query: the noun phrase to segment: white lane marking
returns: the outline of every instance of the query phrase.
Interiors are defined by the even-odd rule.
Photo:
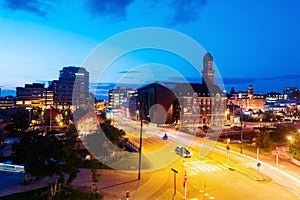
[[[273,176],[280,180],[282,180],[282,178],[274,174],[273,175]]]

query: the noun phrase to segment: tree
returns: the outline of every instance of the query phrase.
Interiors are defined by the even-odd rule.
[[[127,135],[126,134],[124,130],[120,129],[117,128],[111,125],[110,125],[109,121],[104,122],[106,123],[100,124],[101,129],[99,130],[105,134],[105,135],[114,145],[119,146],[121,145],[121,143],[120,139],[124,137],[123,136]]]
[[[5,137],[4,132],[2,127],[0,125],[0,154],[1,152],[0,157],[4,156],[3,155],[3,150],[5,147],[6,146],[5,141]]]
[[[257,133],[257,145],[259,148],[266,149],[266,150],[271,148],[273,145],[273,143],[270,137],[269,133],[268,133],[264,131]]]
[[[294,141],[292,145],[293,147],[293,149],[300,149],[300,134],[298,133],[293,135],[293,139]]]
[[[275,114],[271,111],[265,111],[262,115],[262,119],[265,121],[272,121],[276,119],[276,118]]]
[[[106,121],[106,122],[100,125],[100,129],[93,133],[88,135],[84,139],[88,149],[94,156],[100,159],[103,159],[103,161],[107,161],[107,158],[120,148],[125,149],[125,146],[121,139],[125,136],[125,131],[121,129],[119,129],[109,124],[109,121]]]
[[[28,129],[30,123],[29,122],[29,113],[28,111],[24,109],[21,109],[16,112],[16,113],[11,116],[11,119],[13,123],[13,131],[24,131]]]
[[[70,185],[72,181],[76,178],[76,174],[79,172],[78,167],[80,160],[79,156],[73,148],[75,143],[74,138],[76,138],[77,132],[74,127],[70,127],[67,129],[63,138],[59,138],[52,134],[46,134],[46,136],[39,135],[37,132],[33,132],[30,134],[25,134],[25,136],[21,138],[19,143],[14,146],[14,150],[16,154],[15,162],[21,164],[25,164],[25,171],[35,177],[39,179],[48,176],[50,181],[50,191],[49,196],[55,196],[57,189],[60,189],[60,185],[65,183],[65,175],[68,175],[67,184]]]
[[[65,132],[63,143],[63,151],[65,155],[63,159],[63,162],[67,163],[67,165],[65,165],[65,172],[70,175],[68,179],[67,178],[67,183],[69,186],[72,182],[77,176],[76,174],[79,172],[78,167],[81,161],[79,154],[74,150],[74,147],[76,143],[76,139],[78,136],[78,132],[74,124],[71,124]]]
[[[4,142],[5,140],[5,136],[3,128],[0,126],[0,144]]]

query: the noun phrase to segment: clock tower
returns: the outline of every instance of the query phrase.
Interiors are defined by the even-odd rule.
[[[210,53],[206,53],[204,56],[203,61],[202,79],[202,84],[206,84],[207,85],[211,84],[214,85],[214,73],[215,71],[213,69],[213,58]]]

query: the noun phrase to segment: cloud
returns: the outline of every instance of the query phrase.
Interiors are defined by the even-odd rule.
[[[270,77],[261,78],[258,80],[273,80],[277,79],[275,80],[290,79],[298,79],[299,81],[300,77],[300,74],[291,74],[289,75],[276,76]]]
[[[227,77],[223,78],[224,83],[227,84],[244,84],[246,83],[251,84],[257,82],[263,81],[267,81],[272,80],[272,81],[277,80],[281,81],[288,80],[300,80],[300,74],[292,74],[290,75],[275,76],[269,77],[265,77],[249,78],[245,78]]]
[[[195,20],[198,18],[199,14],[201,8],[207,4],[206,0],[188,0],[190,1],[184,0],[172,0],[170,3],[170,7],[174,9],[174,14],[171,23],[171,25],[178,24],[185,24]]]
[[[87,4],[88,8],[91,13],[92,14],[98,16],[109,16],[114,18],[115,19],[120,20],[124,20],[125,19],[127,14],[126,11],[127,7],[134,1],[132,0],[87,0]]]
[[[223,78],[223,80],[224,84],[228,85],[229,84],[234,84],[232,85],[241,84],[249,84],[254,82],[258,80],[258,77],[257,79],[251,78],[241,78],[225,77],[227,78]]]
[[[10,10],[15,11],[21,10],[33,13],[37,15],[44,16],[46,16],[48,11],[51,7],[49,3],[47,3],[52,1],[50,0],[46,1],[36,0],[3,0],[2,6]]]
[[[153,9],[153,5],[155,5],[155,9],[161,9],[167,6],[168,10],[171,10],[171,15],[169,21],[170,25],[181,24],[185,24],[195,20],[198,18],[201,8],[207,4],[207,0],[169,0],[165,1],[153,0],[147,0],[144,4],[150,3],[146,9]],[[129,5],[138,1],[139,0],[100,0],[102,1],[96,0],[87,0],[87,4],[88,9],[93,15],[98,16],[107,16],[120,21],[125,20],[127,16],[127,9]],[[140,17],[143,19],[143,16]]]
[[[128,70],[129,71],[124,70],[124,71],[117,72],[122,74],[135,73],[142,73],[140,71]]]

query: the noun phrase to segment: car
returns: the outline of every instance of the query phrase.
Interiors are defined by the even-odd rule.
[[[188,158],[192,157],[192,152],[188,151],[185,147],[179,146],[178,145],[175,149],[175,151],[176,153],[184,158]]]

